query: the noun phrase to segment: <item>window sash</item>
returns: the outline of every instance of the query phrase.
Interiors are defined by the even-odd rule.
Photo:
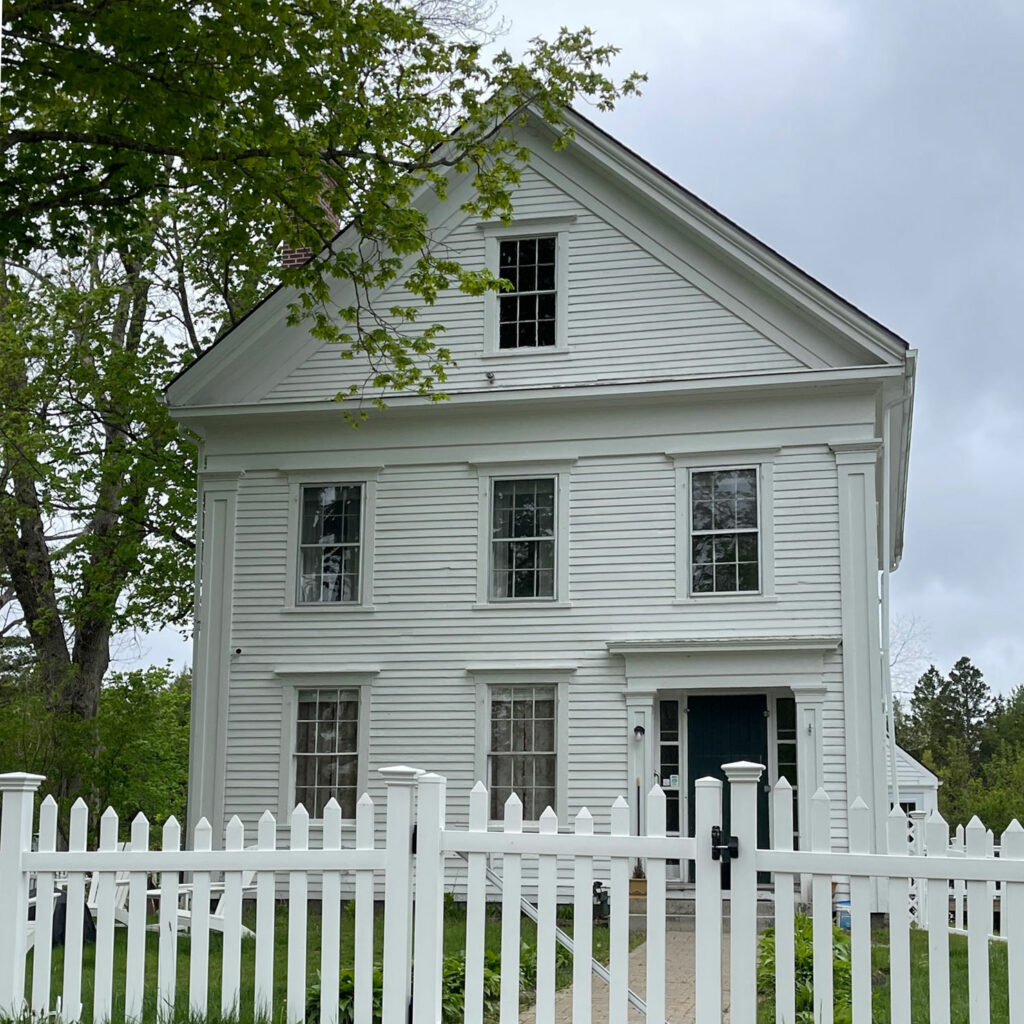
[[[546,684],[538,685],[495,686],[491,688],[487,759],[491,818],[500,820],[504,814],[504,804],[514,791],[522,801],[525,820],[536,820],[547,806],[556,806],[557,772],[557,729],[556,686]]]
[[[690,471],[690,559],[690,595],[695,596],[710,594],[760,594],[762,586],[761,523],[761,486],[757,467],[742,466],[719,469],[694,469]],[[727,521],[718,526],[719,518]]]
[[[363,484],[306,484],[299,488],[299,532],[297,586],[297,600],[299,604],[357,603],[361,600],[364,491]]]
[[[554,599],[556,591],[556,571],[557,477],[538,477],[534,478],[494,478],[491,485],[490,516],[491,529],[490,550],[489,594],[491,600]]]
[[[319,688],[301,690],[297,692],[296,726],[293,754],[296,804],[301,803],[313,819],[322,819],[324,808],[332,796],[338,801],[345,818],[354,818],[358,791],[359,691],[350,689]]]
[[[511,284],[510,290],[498,292],[498,348],[503,349],[551,347],[556,344],[556,324],[558,316],[558,268],[556,235],[542,235],[534,237],[504,239],[499,242],[498,275]],[[541,287],[542,280],[551,282],[551,287]]]

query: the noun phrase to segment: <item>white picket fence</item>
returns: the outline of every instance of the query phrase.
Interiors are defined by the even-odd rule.
[[[466,857],[465,1023],[482,1024],[484,1011],[484,934],[488,869],[500,855],[502,883],[500,1023],[519,1021],[520,903],[527,885],[537,911],[536,1022],[554,1022],[556,917],[559,883],[571,885],[574,906],[573,1021],[587,1024],[593,998],[607,999],[609,1021],[625,1024],[629,1002],[644,1007],[648,1021],[680,1023],[666,1003],[666,861],[692,861],[695,874],[695,1003],[697,1024],[719,1024],[723,1018],[721,869],[712,846],[712,828],[721,823],[722,783],[710,778],[696,782],[696,838],[665,836],[665,794],[656,786],[647,797],[648,835],[629,835],[629,811],[621,797],[612,807],[609,834],[598,834],[586,808],[564,832],[553,812],[524,827],[519,799],[509,798],[501,830],[488,828],[488,794],[480,783],[471,792],[468,828],[445,826],[445,779],[404,767],[386,768],[385,846],[374,845],[375,806],[365,795],[358,804],[354,844],[343,847],[340,809],[332,803],[324,814],[322,848],[310,850],[308,816],[300,806],[290,817],[287,848],[277,848],[277,824],[268,812],[258,823],[256,848],[247,848],[241,821],[231,819],[222,849],[211,849],[211,828],[201,822],[190,850],[182,850],[177,822],[166,823],[160,850],[148,849],[149,823],[137,818],[128,849],[117,848],[117,816],[110,810],[101,818],[98,850],[86,850],[87,814],[81,802],[71,812],[68,851],[56,851],[56,805],[43,801],[34,843],[33,800],[39,776],[0,774],[0,1012],[61,1015],[67,1021],[110,1019],[123,996],[124,1019],[170,1018],[177,1008],[200,1018],[210,1010],[207,974],[211,927],[223,932],[220,1011],[302,1022],[309,983],[306,958],[309,893],[321,895],[320,1020],[337,1022],[342,895],[355,900],[354,1020],[372,1022],[374,885],[384,895],[383,1024],[439,1024],[441,1017],[445,858]],[[968,907],[983,905],[991,883],[1001,883],[1003,930],[1008,955],[1010,1021],[1024,1022],[1024,829],[1012,822],[995,860],[979,826],[966,829],[964,855],[950,856],[948,827],[936,814],[924,824],[924,856],[915,856],[908,844],[908,821],[898,809],[888,817],[888,854],[869,853],[869,810],[859,798],[849,808],[851,850],[830,850],[830,803],[823,790],[811,799],[810,850],[792,851],[793,793],[784,780],[773,791],[775,849],[756,850],[757,791],[763,766],[742,762],[724,766],[731,790],[731,817],[740,855],[731,862],[728,1007],[732,1024],[755,1024],[758,872],[771,874],[776,926],[776,1021],[795,1021],[794,917],[802,891],[809,891],[814,929],[814,1020],[833,1022],[832,881],[849,884],[854,1023],[871,1022],[871,913],[874,884],[890,905],[891,1020],[910,1021],[910,879],[928,882],[920,922],[929,929],[929,1021],[947,1024],[950,1018],[948,927],[950,879],[964,880]],[[646,984],[642,1000],[628,991],[629,875],[637,858],[647,865]],[[989,1021],[989,919],[967,912],[971,1024]],[[599,873],[610,889],[608,985],[595,989],[588,955],[593,933],[592,883]],[[82,924],[89,879],[95,878],[96,951],[91,1006],[82,1008]],[[67,901],[67,941],[60,992],[51,991],[50,923],[56,894],[61,887]],[[155,992],[146,992],[146,918],[149,898],[158,902]],[[127,936],[124,992],[114,993],[115,927],[123,889]],[[274,950],[274,905],[287,891],[287,948]],[[187,1007],[175,1006],[179,948],[189,952]],[[288,968],[284,1006],[274,1005],[272,980],[275,957],[283,957]],[[242,957],[255,962],[253,1005],[241,1004]],[[255,903],[255,942],[243,942],[243,902]],[[191,893],[188,946],[181,935],[181,894]],[[30,983],[25,987],[28,935],[35,935]],[[215,915],[209,911],[214,890],[220,894]]]

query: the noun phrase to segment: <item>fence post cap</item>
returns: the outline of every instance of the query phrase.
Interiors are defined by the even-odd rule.
[[[35,792],[45,779],[45,775],[22,772],[0,773],[0,792]]]
[[[699,789],[710,788],[722,788],[722,781],[716,777],[710,776],[705,776],[695,780],[694,786]]]
[[[418,782],[421,784],[426,784],[439,785],[446,782],[446,778],[436,773],[431,772],[427,773],[421,773],[416,777]]]
[[[422,770],[403,765],[379,768],[378,773],[382,775],[388,784],[412,784],[421,776],[426,773]]]
[[[755,782],[759,780],[765,768],[764,764],[746,761],[739,761],[726,764],[722,766],[729,782]]]

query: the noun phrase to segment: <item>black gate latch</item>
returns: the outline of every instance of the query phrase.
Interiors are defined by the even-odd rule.
[[[727,844],[722,842],[723,837],[721,827],[717,825],[712,827],[711,841],[712,859],[726,863],[739,857],[738,836],[729,836]]]

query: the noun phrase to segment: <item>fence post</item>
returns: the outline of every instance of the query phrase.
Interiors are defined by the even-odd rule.
[[[417,778],[424,772],[407,766],[394,766],[377,770],[385,779],[387,790],[385,870],[385,895],[382,1018],[383,1024],[405,1024],[410,1008],[412,953],[412,848],[414,792]]]
[[[441,1024],[441,985],[443,964],[444,860],[441,844],[445,813],[445,779],[438,774],[431,773],[419,776],[417,787],[417,847],[415,873],[415,936],[413,990],[413,1024]]]
[[[765,766],[758,763],[742,761],[722,765],[729,783],[731,801],[730,828],[739,840],[739,855],[731,864],[730,947],[731,1020],[738,1024],[753,1024],[756,1020],[757,902],[756,870],[758,785]]]
[[[696,962],[695,995],[697,1024],[720,1024],[722,1017],[722,914],[720,862],[712,860],[711,829],[722,822],[722,782],[717,778],[705,777],[695,781],[695,825],[694,829],[696,901],[695,914],[695,952]]]
[[[25,773],[0,774],[0,793],[2,797],[2,816],[0,820],[0,911],[0,1012],[8,1012],[14,1017],[19,1017],[23,1011],[25,966],[27,945],[29,878],[22,865],[23,854],[31,850],[34,795],[46,776]],[[40,941],[47,942],[48,936],[40,936]]]

